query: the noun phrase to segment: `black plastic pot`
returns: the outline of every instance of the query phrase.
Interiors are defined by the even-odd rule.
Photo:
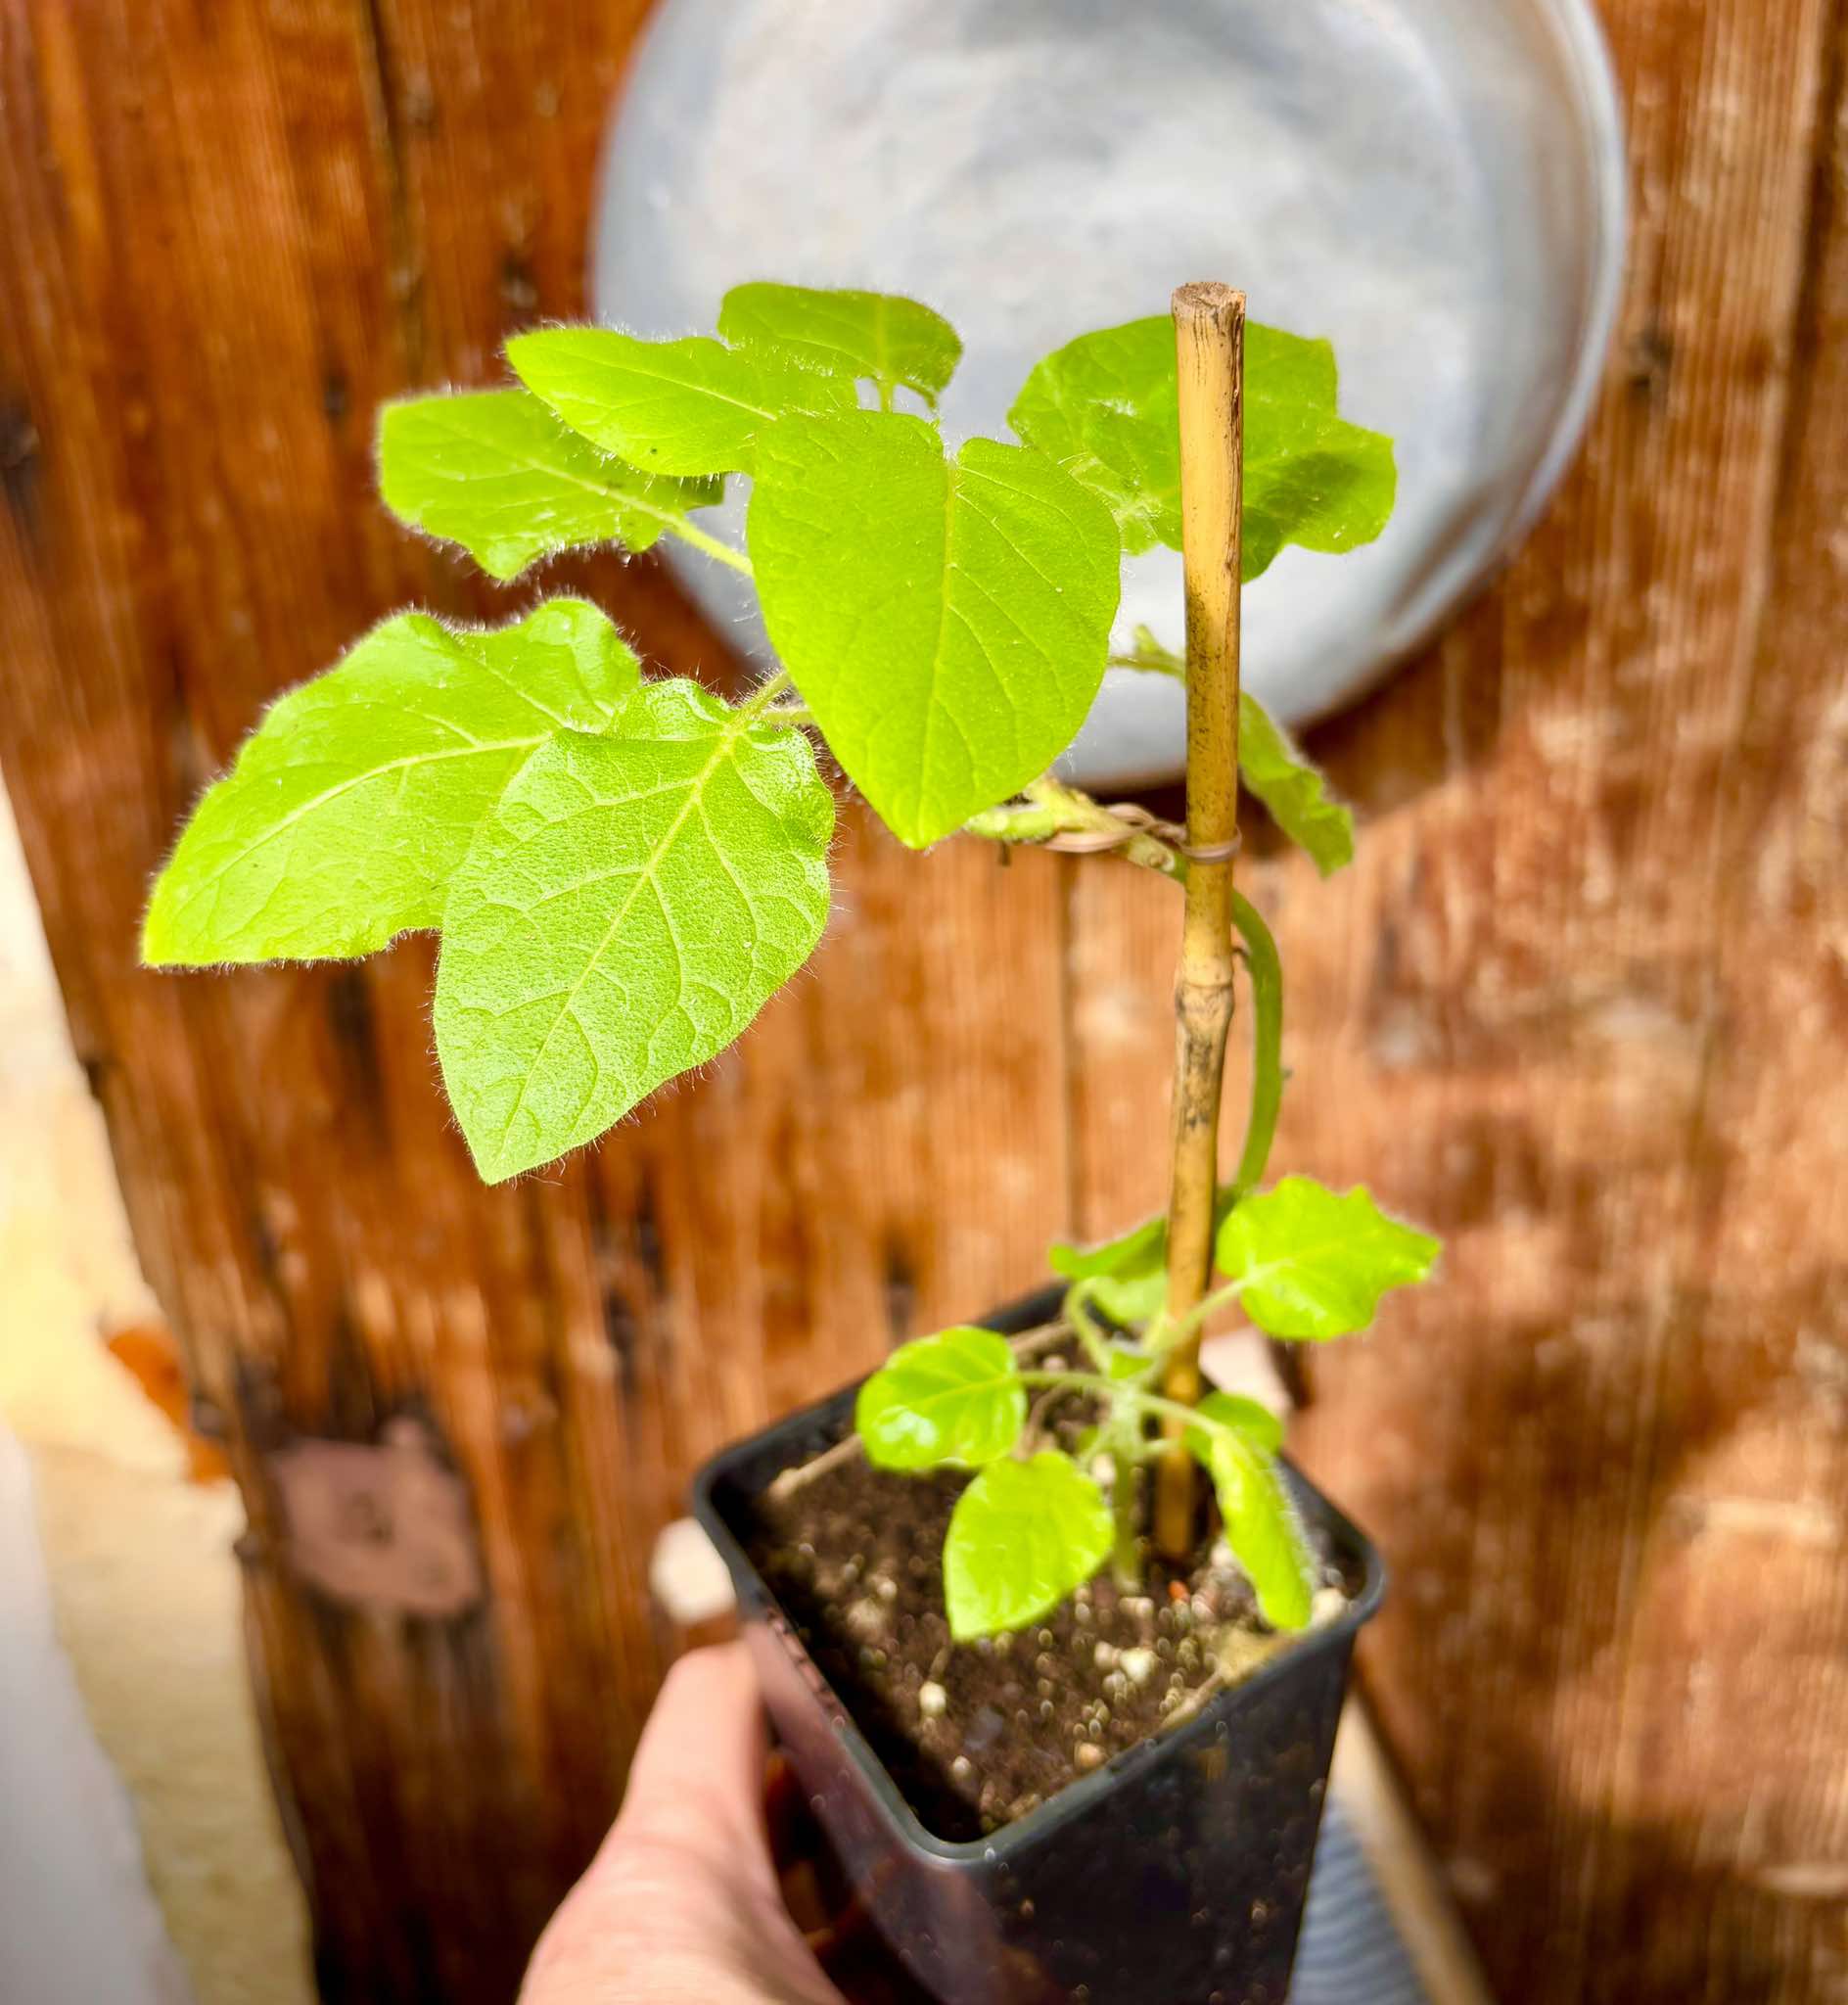
[[[728,1564],[774,1730],[875,1926],[898,1958],[945,2005],[1280,2005],[1286,1996],[1355,1633],[1381,1601],[1384,1568],[1368,1540],[1295,1469],[1288,1472],[1300,1507],[1359,1589],[1347,1611],[1215,1699],[1187,1724],[1137,1745],[989,1838],[959,1842],[939,1839],[919,1821],[823,1676],[744,1548],[752,1503],[778,1473],[830,1446],[852,1425],[853,1386],[714,1458],[695,1478],[694,1510]],[[985,1319],[1009,1334],[1041,1324],[1058,1310],[1054,1288]]]

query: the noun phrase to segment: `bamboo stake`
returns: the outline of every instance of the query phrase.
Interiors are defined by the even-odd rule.
[[[1244,295],[1220,283],[1194,283],[1177,289],[1172,303],[1177,338],[1186,638],[1187,739],[1186,805],[1188,868],[1181,949],[1176,989],[1177,1051],[1173,1113],[1173,1163],[1169,1216],[1167,1307],[1171,1317],[1183,1317],[1199,1303],[1210,1280],[1222,1084],[1233,1004],[1232,862],[1237,838],[1237,717],[1239,676]],[[1195,1473],[1175,1420],[1166,1428],[1170,1443],[1157,1462],[1154,1529],[1157,1547],[1171,1561],[1185,1560],[1193,1544]],[[1162,1375],[1163,1393],[1189,1406],[1201,1396],[1197,1331],[1173,1349]]]

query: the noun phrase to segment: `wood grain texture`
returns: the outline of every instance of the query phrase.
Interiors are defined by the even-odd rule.
[[[157,979],[132,965],[142,890],[186,807],[270,697],[400,603],[497,619],[531,603],[396,533],[372,495],[373,407],[407,386],[488,380],[511,328],[577,311],[596,135],[641,6],[0,1],[0,582],[9,656],[0,748],[79,1046],[108,1115],[142,1254],[245,1490],[251,1651],[280,1789],[314,1899],[324,1984],[345,1999],[507,2000],[529,1937],[603,1826],[660,1665],[642,1581],[650,1542],[707,1449],[870,1362],[887,1343],[1027,1285],[1054,1230],[1102,1231],[1160,1203],[1178,900],[1120,865],[947,849],[916,861],[850,812],[829,939],[746,1045],[557,1175],[483,1191],[437,1093],[423,942],[354,969]],[[1328,887],[1254,836],[1245,880],[1279,927],[1291,985],[1283,1166],[1357,1178],[1450,1236],[1443,1281],[1349,1353],[1318,1354],[1304,1442],[1318,1472],[1382,1534],[1399,1585],[1365,1655],[1368,1684],[1504,2000],[1817,2003],[1848,1989],[1848,1570],[1841,1565],[1848,1445],[1848,916],[1843,572],[1848,563],[1848,232],[1838,0],[1613,0],[1608,12],[1631,113],[1637,233],[1620,344],[1582,465],[1511,572],[1426,658],[1315,746],[1365,811],[1360,863]],[[368,1443],[414,1420],[467,1487],[485,1597],[455,1621],[406,1619],[316,1596],[294,1571],[270,1457],[303,1438]],[[594,590],[663,665],[725,679],[736,667],[651,562],[557,564],[546,583]]]
[[[277,3],[271,6],[7,4],[0,12],[0,233],[6,241],[0,382],[6,484],[0,568],[10,649],[1,750],[80,1049],[106,1107],[144,1262],[188,1348],[202,1422],[224,1437],[246,1496],[251,1648],[279,1786],[312,1897],[327,1993],[363,2000],[509,1999],[529,1941],[605,1826],[661,1666],[644,1587],[648,1551],[697,1461],[726,1439],[873,1363],[895,1334],[949,1319],[1014,1288],[1064,1216],[1064,1138],[1057,866],[954,850],[917,863],[853,814],[838,844],[839,908],[827,944],[748,1044],[561,1173],[491,1192],[478,1186],[439,1096],[428,1020],[428,943],[350,968],[167,980],[132,965],[144,888],[189,803],[276,691],[331,660],[369,621],[413,598],[457,616],[505,618],[537,594],[496,590],[395,530],[373,496],[372,416],[379,399],[421,382],[490,380],[503,335],[535,317],[577,314],[594,144],[640,10]],[[465,1481],[486,1592],[473,1614],[420,1621],[317,1595],[293,1564],[274,1457],[304,1438],[367,1443],[414,1421]],[[724,680],[737,671],[651,562],[555,565],[546,583],[594,590],[660,664]]]
[[[1373,1189],[1449,1238],[1440,1284],[1393,1310],[1365,1344],[1317,1355],[1302,1442],[1314,1469],[1381,1536],[1397,1578],[1363,1671],[1503,2000],[1822,2002],[1848,1995],[1848,1036],[1841,836],[1848,820],[1843,658],[1848,486],[1842,468],[1848,267],[1838,8],[1632,1],[1606,9],[1631,117],[1636,230],[1618,352],[1580,468],[1505,580],[1392,688],[1314,742],[1364,814],[1357,867],[1326,887],[1297,859],[1256,863],[1245,879],[1279,930],[1289,992],[1285,1056],[1295,1071],[1274,1162]],[[1160,956],[1178,915],[1132,909],[1139,886],[1088,872],[1072,889],[1078,1183],[1085,1225],[1098,1232],[1151,1205],[1157,1163],[1140,1115],[1161,1064],[1135,1032],[1161,1004]]]

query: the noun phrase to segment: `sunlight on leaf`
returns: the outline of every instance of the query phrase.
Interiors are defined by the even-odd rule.
[[[530,759],[484,822],[449,890],[436,989],[435,1031],[444,1081],[478,1166],[490,1183],[543,1163],[596,1137],[663,1082],[710,1059],[734,1040],[812,951],[828,916],[832,803],[803,733],[750,721],[686,680],[645,684],[628,702],[611,737],[562,733]]]
[[[1425,1280],[1440,1251],[1440,1241],[1382,1213],[1363,1186],[1340,1196],[1311,1177],[1284,1178],[1271,1190],[1249,1197],[1236,1206],[1218,1231],[1217,1267],[1229,1281],[1241,1283],[1240,1306],[1263,1329],[1278,1337],[1318,1340],[1355,1333],[1370,1324],[1383,1291]]]
[[[1040,775],[1072,740],[1101,681],[1119,585],[1119,538],[1105,509],[1041,453],[976,438],[949,461],[935,427],[911,415],[860,412],[835,419],[789,418],[762,433],[747,529],[767,632],[843,768],[901,841],[922,848]]]
[[[639,553],[650,548],[666,529],[723,496],[718,479],[681,480],[646,475],[594,447],[528,391],[507,390],[408,398],[386,405],[380,422],[379,454],[382,497],[401,521],[438,538],[461,544],[493,578],[510,581],[533,561],[564,549],[614,541]]]
[[[873,382],[887,401],[901,386],[934,406],[960,359],[961,342],[948,322],[929,307],[901,296],[852,290],[823,290],[768,283],[752,283],[732,288],[722,301],[716,331],[732,347],[768,351],[829,374]]]
[[[601,610],[580,600],[560,597],[508,627],[485,631],[452,629],[422,613],[401,614],[371,631],[332,670],[293,690],[271,708],[225,776],[208,790],[154,888],[141,949],[150,965],[183,965],[356,956],[381,948],[400,932],[437,924],[447,881],[503,787],[528,757],[560,730],[604,731],[637,682],[637,660]]]

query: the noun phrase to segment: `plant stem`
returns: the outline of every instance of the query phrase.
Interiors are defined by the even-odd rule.
[[[1221,1097],[1236,969],[1232,933],[1232,855],[1237,833],[1237,737],[1240,600],[1244,295],[1223,285],[1194,283],[1175,292],[1186,629],[1188,864],[1180,957],[1176,989],[1177,1049],[1173,1111],[1173,1163],[1169,1208],[1167,1314],[1182,1325],[1205,1294],[1211,1269]],[[1196,1480],[1180,1415],[1167,1413],[1164,1429],[1169,1441],[1156,1466],[1154,1539],[1165,1557],[1182,1563],[1192,1548]],[[1168,1352],[1161,1379],[1165,1398],[1183,1413],[1201,1397],[1196,1328]]]
[[[684,519],[673,519],[667,526],[670,532],[691,546],[748,578],[754,577],[754,568],[749,556]]]
[[[1243,941],[1252,993],[1253,1020],[1252,1087],[1245,1138],[1234,1179],[1235,1191],[1242,1197],[1262,1182],[1275,1133],[1284,1083],[1281,1056],[1282,1019],[1282,980],[1279,955],[1273,938],[1261,913],[1243,895],[1233,891],[1233,917]]]
[[[781,695],[793,686],[791,673],[784,667],[751,692],[749,696],[736,707],[734,715],[738,721],[747,722],[757,719]]]
[[[1127,1414],[1120,1414],[1110,1432],[1108,1447],[1113,1459],[1112,1511],[1114,1529],[1112,1570],[1116,1586],[1125,1593],[1138,1593],[1143,1586],[1142,1544],[1136,1467],[1138,1458],[1132,1454],[1132,1422]]]
[[[1210,1434],[1238,1431],[1225,1423],[1198,1411],[1191,1403],[1179,1402],[1122,1381],[1111,1381],[1091,1373],[1039,1369],[1021,1370],[1017,1375],[1020,1384],[1082,1390],[1173,1422],[1177,1427],[1191,1426]]]

